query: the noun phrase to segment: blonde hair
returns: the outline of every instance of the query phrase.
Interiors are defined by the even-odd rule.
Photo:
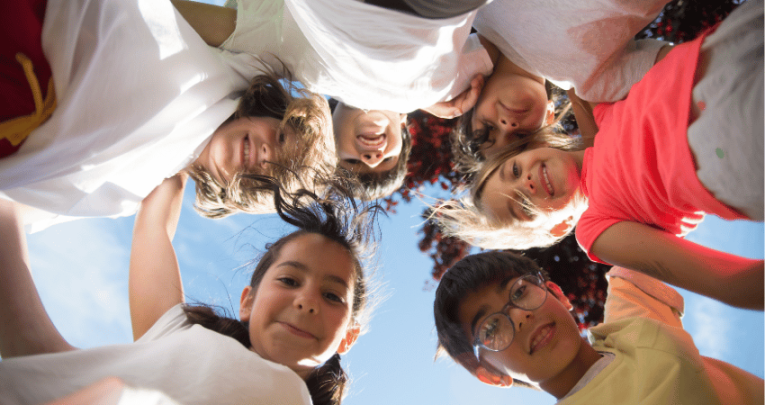
[[[288,192],[298,190],[301,182],[310,178],[316,173],[329,174],[334,172],[337,161],[329,106],[325,98],[295,85],[288,77],[281,80],[272,72],[254,78],[240,101],[236,111],[223,125],[242,117],[268,117],[280,119],[279,132],[294,131],[298,140],[295,146],[277,154],[276,161],[271,163],[266,173],[254,173],[275,177]],[[258,214],[274,212],[273,199],[268,189],[261,188],[258,176],[246,173],[237,173],[229,184],[219,184],[207,169],[199,165],[193,165],[189,171],[196,184],[196,210],[202,215],[209,218],[221,218],[239,212]]]
[[[567,151],[581,150],[580,141],[576,138],[568,136],[564,138],[556,135],[549,129],[514,142],[491,158],[480,164],[466,196],[457,201],[453,200],[434,208],[431,218],[435,220],[447,236],[455,236],[473,245],[486,249],[524,249],[549,246],[557,242],[568,234],[573,226],[565,234],[556,236],[551,233],[553,226],[563,222],[575,224],[587,207],[584,195],[578,194],[563,208],[550,212],[537,209],[521,199],[526,208],[533,211],[535,220],[529,221],[518,221],[508,224],[498,223],[487,216],[481,203],[484,188],[488,180],[505,161],[527,150],[543,147],[551,147]]]

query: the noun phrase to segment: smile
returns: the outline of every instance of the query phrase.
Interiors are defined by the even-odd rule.
[[[279,324],[283,326],[287,331],[296,336],[308,339],[317,339],[314,335],[310,333],[285,322],[279,322]]]
[[[543,348],[551,342],[553,337],[554,337],[556,328],[554,323],[550,323],[541,327],[534,332],[531,342],[530,347],[529,353],[532,354],[539,350]]]
[[[364,149],[371,149],[376,150],[384,147],[387,138],[385,134],[374,134],[371,133],[367,134],[363,134],[357,135],[356,139],[358,144]]]
[[[550,180],[546,166],[547,165],[541,164],[539,171],[540,171],[539,176],[542,186],[550,197],[554,195],[554,189]]]
[[[245,136],[243,140],[242,157],[242,170],[245,170],[250,166],[249,163],[251,159],[250,152],[250,147],[249,136]]]

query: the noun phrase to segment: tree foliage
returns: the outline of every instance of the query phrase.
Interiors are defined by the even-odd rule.
[[[409,172],[403,188],[384,200],[386,208],[393,213],[400,202],[408,203],[428,185],[438,185],[444,195],[428,197],[448,198],[465,185],[465,179],[455,171],[451,159],[450,133],[457,120],[443,120],[418,111],[409,115],[409,127],[414,141],[409,163]],[[572,235],[550,248],[529,250],[522,253],[533,259],[550,274],[552,280],[561,286],[572,302],[581,328],[585,328],[602,321],[607,284],[604,275],[609,267],[591,262],[580,248]],[[657,19],[646,27],[636,38],[655,38],[677,43],[692,39],[728,15],[741,1],[725,0],[713,2],[703,2],[684,0],[674,0],[667,4]],[[461,240],[444,236],[433,222],[428,219],[419,232],[422,236],[418,248],[433,259],[433,267],[431,271],[432,283],[437,283],[448,268],[471,252],[471,247]],[[568,133],[577,133],[576,121],[570,118],[563,124]],[[431,210],[426,208],[422,215],[426,219],[430,216]]]

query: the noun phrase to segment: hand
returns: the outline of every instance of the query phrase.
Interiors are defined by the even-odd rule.
[[[442,118],[449,119],[457,117],[474,107],[481,92],[484,85],[484,79],[483,75],[476,75],[471,81],[470,88],[466,90],[451,100],[437,103],[424,109],[423,110],[437,117]]]

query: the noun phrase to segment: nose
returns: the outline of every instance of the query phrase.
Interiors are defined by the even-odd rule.
[[[518,122],[519,121],[513,118],[501,118],[500,121],[501,125],[505,127],[516,128],[519,126]]]
[[[259,150],[258,159],[258,163],[262,169],[266,169],[266,167],[269,162],[272,163],[274,162],[274,152],[271,146],[267,143],[261,143]]]
[[[361,153],[361,160],[370,167],[373,168],[380,164],[383,159],[383,155],[382,151],[366,151]]]
[[[510,309],[509,317],[513,320],[516,328],[516,332],[521,331],[525,324],[527,324],[532,320],[533,316],[533,311],[531,311],[515,307]]]
[[[309,314],[318,314],[318,310],[319,308],[318,304],[318,300],[308,292],[304,292],[298,294],[294,301],[294,305],[297,310],[301,312],[305,312]]]
[[[522,187],[526,189],[528,191],[528,195],[534,195],[536,192],[536,186],[533,181],[531,173],[529,172],[524,175],[521,180],[522,182]]]

